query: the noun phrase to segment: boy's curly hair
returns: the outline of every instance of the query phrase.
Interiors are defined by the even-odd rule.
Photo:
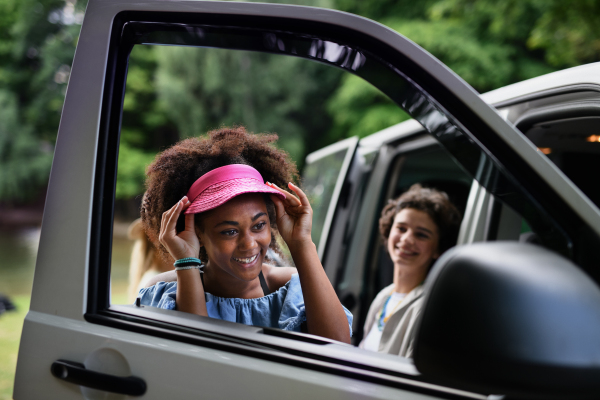
[[[165,261],[172,262],[170,254],[158,240],[162,214],[169,209],[185,196],[192,185],[199,177],[216,168],[231,164],[245,164],[254,167],[266,181],[274,183],[280,187],[287,187],[287,182],[297,182],[298,172],[296,166],[285,151],[277,148],[272,144],[279,138],[276,134],[254,134],[247,132],[243,126],[233,128],[223,128],[211,131],[205,136],[181,141],[157,155],[154,161],[148,166],[146,184],[147,189],[141,209],[142,224],[146,233]],[[281,255],[276,239],[277,231],[274,206],[269,197],[265,195],[272,232],[271,248]],[[184,215],[182,214],[177,223],[177,232],[183,231],[184,226]],[[204,247],[200,252],[200,258],[204,263],[208,261]],[[201,214],[195,214],[195,223],[201,227]]]
[[[387,205],[383,208],[379,222],[379,227],[382,240],[387,243],[394,219],[401,210],[406,208],[410,208],[422,211],[429,215],[438,228],[439,236],[439,240],[438,249],[441,254],[456,244],[460,223],[462,218],[458,210],[450,200],[447,194],[432,188],[425,188],[418,184],[414,184],[404,193],[395,199],[389,200]]]

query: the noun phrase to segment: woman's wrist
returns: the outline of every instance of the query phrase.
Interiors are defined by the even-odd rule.
[[[201,260],[197,258],[193,257],[185,257],[187,258],[182,258],[175,261],[174,266],[176,271],[195,269],[200,270],[200,273],[203,273],[203,264]]]
[[[181,259],[190,258],[198,258],[200,254],[190,251],[175,252],[169,251],[169,253],[173,260],[176,261]]]
[[[291,243],[286,243],[290,252],[293,257],[295,253],[300,252],[312,251],[313,249],[316,253],[316,246],[310,237],[309,239],[293,241],[289,242]]]

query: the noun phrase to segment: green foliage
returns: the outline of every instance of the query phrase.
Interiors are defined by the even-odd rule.
[[[63,101],[80,25],[75,23],[85,5],[85,1],[67,3],[63,0],[3,0],[0,4],[0,101],[2,105],[0,111],[0,202],[21,202],[29,200],[38,195],[46,187],[52,156],[52,146],[55,141]]]
[[[305,60],[254,53],[218,50],[146,46],[137,46],[131,54],[123,114],[117,189],[117,198],[126,199],[142,193],[144,171],[153,154],[181,138],[200,134],[223,125],[243,124],[254,132],[277,132],[281,139],[279,144],[301,164],[306,153],[347,137],[357,135],[362,137],[409,118],[386,97],[357,77],[345,76],[337,70]],[[480,92],[486,91],[562,68],[600,60],[600,0],[422,0],[417,2],[405,0],[272,0],[272,2],[335,8],[377,20],[415,41],[443,62]],[[79,20],[87,2],[83,0],[1,0],[0,6],[0,201],[19,202],[35,197],[45,186],[68,78],[80,27]]]
[[[516,82],[534,77],[552,71],[552,69],[540,61],[524,53],[522,49],[504,41],[496,40],[478,35],[476,30],[470,25],[456,20],[449,19],[436,21],[387,21],[388,25],[402,34],[410,38],[430,52],[480,92],[484,92]],[[460,42],[460,46],[455,45]]]
[[[23,202],[35,196],[40,188],[47,183],[53,154],[51,146],[36,139],[32,133],[32,128],[19,122],[17,118],[17,103],[16,98],[11,92],[0,89],[0,199],[11,202]]]
[[[378,0],[374,1],[354,0],[336,0],[334,7],[338,9],[363,16],[377,21],[381,21],[390,17],[402,18],[407,20],[420,19],[424,18],[431,6],[438,2],[435,0],[422,0],[418,1],[410,0]]]
[[[119,151],[116,191],[116,198],[122,199],[132,198],[141,194],[144,192],[145,172],[145,167],[149,165],[154,159],[155,153],[145,152],[137,148],[130,146],[127,142],[121,141]]]
[[[362,137],[408,119],[409,115],[405,113],[386,96],[373,86],[357,76],[351,75],[346,75],[338,89],[328,101],[326,110],[332,115],[334,123],[328,138],[332,142],[354,136]]]
[[[528,39],[527,43],[530,48],[546,50],[546,59],[549,64],[560,67],[576,65],[600,60],[600,2],[591,0],[577,0],[568,2],[555,0],[550,2],[537,22]]]
[[[259,53],[227,50],[180,47],[160,47],[156,49],[158,64],[156,79],[159,98],[169,117],[177,123],[181,137],[194,136],[222,126],[243,125],[253,132],[277,132],[280,138],[278,145],[290,153],[295,160],[301,161],[309,148],[306,144],[325,145],[320,139],[328,128],[329,120],[327,115],[319,111],[322,99],[327,98],[336,86],[342,72],[303,59]]]

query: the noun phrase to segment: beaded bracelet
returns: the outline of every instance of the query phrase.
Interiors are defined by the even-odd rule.
[[[175,268],[176,271],[183,270],[195,269],[199,269],[199,273],[203,273],[203,269],[204,265],[202,264],[201,260],[198,259],[193,257],[189,257],[177,260],[176,260],[174,264]]]
[[[181,264],[187,263],[191,263],[202,264],[201,260],[197,258],[192,257],[189,257],[185,258],[179,259],[175,261],[174,266],[177,266]]]

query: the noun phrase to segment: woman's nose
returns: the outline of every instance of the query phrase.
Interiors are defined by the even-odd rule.
[[[253,234],[251,233],[248,233],[240,235],[240,239],[238,245],[239,249],[242,250],[249,250],[255,247],[256,243],[256,241]]]

